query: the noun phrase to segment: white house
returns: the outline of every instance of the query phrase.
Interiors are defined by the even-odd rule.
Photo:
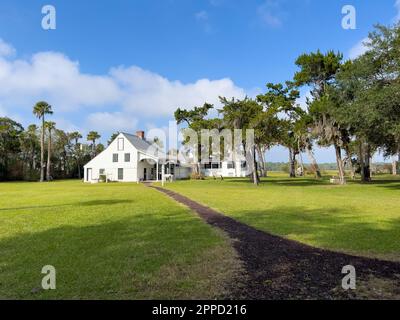
[[[84,182],[94,183],[106,179],[109,181],[128,182],[153,181],[158,181],[162,179],[162,170],[164,167],[164,173],[169,177],[176,179],[180,179],[190,177],[191,168],[177,163],[166,161],[165,154],[153,145],[146,141],[143,131],[139,131],[134,135],[124,133],[120,133],[112,143],[101,153],[84,166]]]
[[[84,181],[90,183],[95,183],[103,180],[121,182],[161,181],[162,177],[162,173],[164,168],[164,178],[179,179],[189,178],[192,171],[192,167],[172,160],[167,160],[166,154],[158,148],[147,141],[143,131],[139,131],[134,135],[124,133],[120,133],[112,143],[101,153],[94,158],[84,166]],[[246,163],[242,161],[211,161],[206,164],[201,164],[200,169],[202,174],[206,177],[246,177],[247,173]]]
[[[242,161],[223,161],[221,162],[212,162],[205,164],[201,164],[200,169],[202,174],[206,177],[234,177],[236,178],[241,177],[245,177],[248,175],[247,171],[246,162]]]

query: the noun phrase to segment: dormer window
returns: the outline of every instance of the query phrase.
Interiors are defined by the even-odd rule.
[[[117,145],[118,151],[124,151],[124,138],[118,138],[118,143],[117,141],[118,147]]]

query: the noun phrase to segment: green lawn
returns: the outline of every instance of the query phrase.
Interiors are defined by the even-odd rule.
[[[0,298],[45,299],[85,299],[216,298],[224,294],[225,286],[231,279],[238,265],[228,240],[201,220],[187,209],[154,190],[135,184],[111,184],[87,185],[77,181],[64,181],[48,183],[0,183]],[[57,272],[57,289],[52,291],[40,290],[42,277],[41,270],[44,265],[53,265]]]
[[[314,246],[361,255],[370,256],[400,261],[400,180],[396,180],[389,176],[377,178],[378,180],[370,184],[363,184],[352,182],[345,186],[335,186],[330,184],[327,178],[322,181],[316,181],[311,178],[288,179],[282,174],[273,173],[272,177],[265,179],[259,187],[255,187],[246,179],[227,179],[223,181],[206,180],[202,181],[182,181],[167,185],[167,187],[224,213],[251,226]]]

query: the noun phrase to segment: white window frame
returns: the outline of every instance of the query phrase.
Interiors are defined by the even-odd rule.
[[[119,151],[124,151],[124,138],[118,138],[117,145],[118,152]]]

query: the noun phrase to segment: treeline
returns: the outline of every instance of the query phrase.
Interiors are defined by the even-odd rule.
[[[83,165],[104,149],[104,145],[95,143],[101,137],[97,132],[93,131],[88,134],[86,138],[89,143],[85,144],[81,143],[82,134],[78,132],[66,132],[57,128],[56,123],[49,121],[45,121],[47,117],[53,114],[52,106],[43,101],[37,103],[33,108],[33,112],[40,122],[39,126],[35,124],[29,125],[26,129],[19,123],[7,117],[0,117],[0,181],[15,180],[38,181],[49,181],[55,179],[78,178],[82,178],[83,174]]]
[[[288,162],[267,162],[265,165],[267,171],[273,171],[277,172],[281,171],[285,172],[289,172],[290,167],[290,163]],[[336,170],[337,168],[337,164],[335,163],[319,163],[318,166],[321,171]],[[313,173],[312,165],[310,164],[303,164],[306,172]],[[348,166],[347,169],[351,169]],[[298,168],[299,164],[297,164]]]
[[[214,107],[207,103],[203,106],[190,109],[176,109],[175,116],[178,123],[183,123],[200,134],[201,129],[255,129],[255,147],[247,157],[253,160],[249,164],[253,173],[251,177],[253,183],[258,184],[260,176],[266,175],[265,157],[272,146],[279,145],[288,148],[289,170],[290,178],[303,173],[305,168],[300,154],[306,153],[311,164],[311,169],[317,178],[321,177],[321,169],[314,156],[313,149],[316,145],[324,147],[333,147],[336,155],[336,166],[340,183],[345,184],[345,168],[350,167],[353,179],[357,171],[364,182],[371,181],[371,161],[373,154],[379,150],[387,157],[400,157],[400,27],[397,25],[388,27],[376,26],[365,45],[369,48],[367,52],[354,60],[344,61],[342,53],[331,51],[324,53],[318,51],[301,55],[295,61],[298,70],[290,81],[283,83],[268,83],[266,92],[253,99],[247,97],[242,100],[220,97],[222,107],[219,111],[219,117],[211,119],[208,112]],[[310,97],[307,101],[307,107],[303,108],[297,104],[301,88],[310,89]],[[392,167],[393,175],[398,172],[398,162],[394,162]],[[199,155],[203,146],[195,146]]]
[[[371,172],[376,175],[377,174],[391,174],[393,171],[393,164],[378,162],[380,163],[376,163],[371,164]],[[290,166],[289,162],[268,162],[265,164],[267,171],[278,172],[289,172]],[[337,170],[337,163],[319,163],[318,165],[322,173],[328,171]],[[311,164],[304,164],[304,174],[314,174]],[[352,168],[349,164],[345,168],[349,173]],[[360,174],[360,170],[357,170],[356,174]]]

